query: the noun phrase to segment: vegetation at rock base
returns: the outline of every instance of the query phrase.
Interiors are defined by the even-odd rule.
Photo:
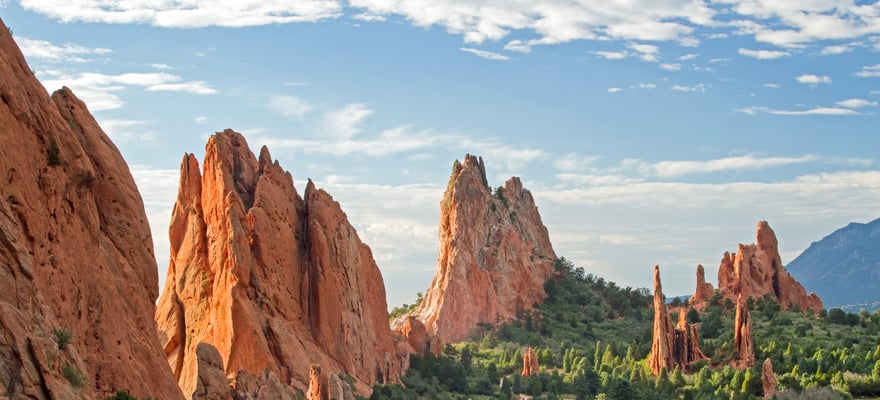
[[[652,298],[646,289],[623,288],[587,273],[561,258],[556,264],[558,276],[545,284],[548,297],[543,303],[508,324],[482,324],[469,341],[445,346],[441,355],[411,356],[409,373],[401,379],[404,385],[376,385],[372,399],[509,399],[517,393],[540,399],[629,399],[750,400],[763,398],[760,364],[744,370],[735,370],[727,364],[736,357],[733,350],[733,304],[716,295],[703,313],[682,307],[669,309],[675,321],[679,312],[688,312],[687,319],[700,324],[702,351],[713,359],[696,363],[685,371],[679,368],[653,376],[646,363],[651,344]],[[848,314],[836,309],[813,314],[782,310],[776,302],[765,299],[747,302],[753,321],[756,360],[771,358],[779,383],[778,399],[828,399],[877,398],[880,394],[880,312]],[[538,374],[521,378],[523,354],[529,346],[534,347],[540,366]]]
[[[389,314],[389,319],[392,320],[398,317],[411,312],[415,311],[422,301],[423,299],[423,293],[418,291],[416,300],[412,305],[404,303],[403,305],[393,308]]]

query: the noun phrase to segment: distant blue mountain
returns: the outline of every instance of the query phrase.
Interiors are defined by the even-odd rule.
[[[850,312],[856,312],[861,308],[871,310],[880,308],[880,218],[867,224],[852,223],[836,231],[817,242],[813,242],[805,251],[787,265],[786,269],[809,291],[816,292],[822,299],[826,309],[838,307]]]

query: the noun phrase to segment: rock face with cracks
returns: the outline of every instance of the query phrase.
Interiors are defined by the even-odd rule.
[[[648,359],[648,363],[654,375],[659,375],[662,369],[672,371],[676,366],[680,366],[685,371],[696,361],[708,359],[699,348],[699,338],[696,324],[688,324],[685,310],[680,311],[678,324],[674,326],[667,310],[660,280],[659,266],[654,266],[654,316],[652,346],[651,352]]]
[[[50,96],[31,71],[5,24],[0,21],[0,176],[0,358],[0,397],[15,399],[102,399],[124,389],[137,397],[182,398],[156,338],[152,317],[158,292],[158,277],[150,231],[141,197],[127,165],[118,150],[91,115],[86,105],[65,87]]]
[[[544,284],[554,273],[555,254],[531,193],[523,187],[519,178],[513,177],[493,192],[487,182],[485,166],[481,158],[467,154],[462,163],[456,161],[446,190],[441,202],[438,262],[432,282],[414,315],[423,323],[428,334],[443,343],[453,343],[466,339],[482,323],[494,324],[511,320],[545,298]],[[399,333],[406,318],[399,318],[392,324]]]
[[[744,296],[740,295],[737,301],[736,305],[734,325],[734,348],[738,355],[738,359],[733,361],[734,367],[740,369],[749,368],[755,364],[755,356],[752,326],[752,322]]]
[[[766,399],[771,399],[778,394],[777,388],[778,384],[773,368],[772,362],[770,358],[766,358],[762,366],[762,383],[764,395],[763,398]]]
[[[718,274],[718,292],[725,298],[735,301],[741,295],[758,301],[767,296],[777,301],[783,309],[796,309],[817,312],[823,308],[822,300],[814,293],[807,294],[803,286],[786,271],[781,261],[778,248],[778,243],[775,233],[766,221],[760,221],[756,228],[756,242],[750,245],[740,244],[735,254],[725,252],[720,264]],[[707,297],[695,295],[690,304],[704,309]],[[698,280],[697,294],[701,290]]]
[[[243,136],[228,129],[209,138],[202,172],[194,155],[186,154],[181,165],[179,193],[169,228],[171,255],[167,281],[155,317],[168,362],[184,394],[192,393],[197,383],[196,344],[205,341],[218,349],[228,379],[245,370],[244,378],[268,371],[282,383],[304,390],[310,383],[308,364],[320,364],[325,371],[352,375],[361,393],[367,393],[374,383],[396,382],[407,357],[391,338],[383,279],[369,248],[363,244],[338,203],[309,180],[302,198],[296,191],[291,175],[272,159],[267,148],[263,147],[258,158],[251,152]]]

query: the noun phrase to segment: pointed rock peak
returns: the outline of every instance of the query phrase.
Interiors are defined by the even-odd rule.
[[[485,167],[482,157],[475,156],[466,153],[463,164],[457,160],[454,162],[452,174],[450,178],[448,188],[455,188],[457,182],[464,180],[468,182],[482,182],[483,186],[488,190],[488,184]],[[463,179],[468,176],[476,178],[471,180]]]
[[[756,243],[760,248],[767,249],[776,249],[778,245],[778,241],[775,233],[767,221],[761,221],[757,224],[756,231]]]
[[[265,171],[269,166],[273,165],[272,157],[267,146],[263,145],[261,148],[259,158],[260,170]]]
[[[660,275],[659,265],[655,265],[654,268],[654,279],[653,283],[654,289],[654,296],[657,297],[658,295],[662,297],[662,286],[661,282]]]

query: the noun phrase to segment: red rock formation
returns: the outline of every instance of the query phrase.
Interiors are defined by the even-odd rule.
[[[772,362],[770,358],[766,358],[763,363],[762,370],[762,383],[763,387],[764,399],[771,399],[777,395],[777,380],[773,368]]]
[[[714,296],[714,289],[711,283],[707,283],[705,280],[705,275],[704,268],[700,263],[697,267],[697,276],[696,289],[693,295],[689,300],[689,304],[700,310],[704,309],[707,301]]]
[[[338,375],[331,372],[328,377],[328,384],[329,386],[328,393],[330,400],[354,400],[355,398],[351,386]]]
[[[539,365],[535,351],[532,347],[528,347],[527,351],[523,355],[523,369],[521,373],[521,377],[527,377],[539,373]]]
[[[734,367],[740,369],[749,368],[755,364],[755,357],[752,327],[752,322],[744,296],[740,295],[737,300],[736,306],[734,326],[734,348],[738,355],[738,359],[733,362]]]
[[[166,284],[155,316],[168,360],[183,392],[190,394],[196,383],[194,350],[196,343],[207,342],[218,348],[228,378],[243,370],[255,375],[267,369],[285,383],[305,390],[310,379],[304,366],[317,362],[327,371],[345,373],[355,378],[362,393],[368,393],[371,384],[395,381],[401,373],[401,357],[390,332],[383,279],[368,247],[361,242],[338,203],[309,180],[302,198],[297,194],[292,178],[263,147],[258,160],[250,150],[243,136],[228,129],[209,138],[202,174],[194,155],[185,155],[181,167],[180,187],[170,226],[171,260]]]
[[[719,287],[718,291],[726,298],[735,301],[740,294],[756,300],[769,296],[777,300],[782,308],[787,309],[795,308],[817,312],[824,307],[820,298],[814,293],[807,294],[803,287],[784,269],[778,250],[778,242],[774,232],[766,221],[760,221],[756,229],[756,243],[749,245],[739,244],[737,253],[733,254],[725,253],[720,264],[718,275]]]
[[[687,324],[686,313],[683,309],[679,315],[678,325],[674,327],[667,310],[661,284],[659,266],[654,266],[654,317],[652,347],[648,360],[649,365],[654,375],[659,375],[661,370],[665,368],[667,371],[671,371],[677,366],[681,366],[684,371],[695,361],[708,359],[699,348],[699,338],[696,324]]]
[[[392,328],[403,336],[410,347],[410,353],[426,354],[430,352],[436,356],[440,355],[442,349],[442,345],[436,335],[432,336],[428,334],[424,324],[413,315],[406,315],[395,320],[396,325],[393,325]]]
[[[0,23],[0,206],[0,397],[15,399],[24,398],[83,399],[104,398],[123,388],[138,397],[182,398],[162,354],[161,347],[153,334],[155,326],[151,318],[158,293],[158,278],[150,231],[140,194],[122,156],[88,111],[87,106],[66,87],[49,96],[31,71],[4,23]],[[62,371],[79,372],[81,379],[67,379],[62,376]],[[61,339],[71,333],[69,344]]]
[[[485,168],[482,159],[467,154],[463,163],[456,162],[441,204],[438,263],[432,282],[415,314],[424,324],[429,334],[435,335],[444,343],[453,343],[465,339],[482,323],[492,324],[509,321],[545,298],[544,283],[553,275],[555,255],[531,193],[523,187],[518,177],[511,178],[493,194],[487,183]],[[395,327],[399,327],[401,322],[395,322]]]
[[[327,374],[322,371],[320,366],[312,364],[309,369],[309,383],[306,400],[329,400],[329,380]]]

